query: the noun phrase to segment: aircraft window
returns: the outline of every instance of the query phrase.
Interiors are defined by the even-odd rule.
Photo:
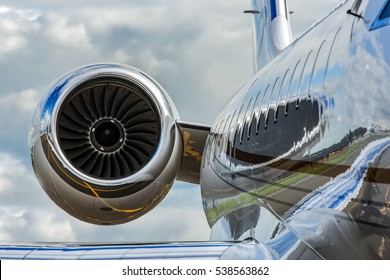
[[[212,147],[214,147],[213,143],[213,139],[211,137],[207,139],[209,140],[208,142],[206,154],[205,160],[203,164],[205,164],[206,160],[207,157],[207,164],[210,164],[212,152]]]
[[[224,120],[225,119],[220,119],[215,127],[215,129],[213,132],[211,139],[212,147],[212,152],[210,153],[210,157],[212,154],[212,161],[214,161],[218,150],[221,151],[221,147],[220,145],[222,136],[220,132],[221,125],[223,124]],[[219,148],[216,147],[218,146]]]
[[[325,41],[323,41],[320,46],[317,53],[314,65],[313,64],[312,74],[310,80],[310,84],[309,93],[310,91],[309,100],[311,97],[312,93],[317,94],[318,94],[322,93],[323,89],[324,78],[325,70],[329,55],[329,52],[325,51],[328,46]]]
[[[296,101],[297,99],[298,90],[299,82],[301,77],[303,65],[300,60],[299,60],[296,65],[293,72],[290,82],[289,89],[289,93],[287,102],[286,106],[285,110],[286,109],[285,113],[288,113],[288,103],[290,103],[292,101]]]
[[[233,158],[235,158],[236,150],[237,143],[240,143],[241,144],[240,140],[239,137],[240,139],[240,134],[239,129],[236,129],[234,133],[233,143],[232,147],[233,147],[234,154]]]
[[[252,99],[252,97],[258,85],[258,83],[256,83],[257,79],[255,79],[248,90],[247,91],[244,99],[242,102],[240,110],[238,114],[237,119],[235,122],[235,126],[233,128],[234,130],[238,130],[240,133],[239,135],[243,134],[241,133],[243,129],[245,124],[245,120],[246,114],[248,107],[248,105]]]
[[[226,148],[225,150],[226,150],[229,156],[230,155],[231,157],[231,153],[232,145],[231,147],[232,140],[231,142],[230,136],[232,133],[232,125],[234,122],[234,120],[237,115],[237,111],[236,109],[231,117],[230,121],[225,124],[227,124],[229,123],[227,132],[225,138],[224,136],[224,141],[226,141],[227,142],[222,145],[227,147]]]
[[[233,143],[230,148],[231,157],[235,159],[236,159],[236,150],[235,141],[237,134],[236,136],[237,132],[237,129],[234,133],[233,139],[232,143]],[[235,177],[235,174],[234,175]]]
[[[333,64],[334,62],[339,63],[339,60],[333,58],[333,51],[335,43],[342,28],[339,28],[333,40],[330,50],[326,66],[325,71],[323,84],[323,88],[326,89],[327,87],[328,72],[329,72],[331,76],[337,75],[337,70],[336,70],[334,65]]]
[[[311,76],[313,72],[312,70],[315,62],[315,56],[312,51],[310,51],[306,59],[303,71],[301,76],[299,90],[298,97],[299,99],[303,99],[309,96],[309,87]]]
[[[221,142],[222,134],[222,130],[221,132],[222,124],[223,126],[225,120],[223,119],[220,121],[219,121],[218,125],[216,127],[214,135],[215,135],[214,138],[215,136],[215,141],[216,141],[218,146],[220,146]]]
[[[257,117],[256,110],[256,106],[258,102],[260,94],[260,91],[253,100],[253,104],[252,108],[250,112],[248,123],[247,136],[247,140],[251,139],[250,138],[252,127],[253,121],[254,123],[254,119],[256,116],[256,122],[257,124],[258,115]]]
[[[218,137],[217,130],[219,123],[218,123],[215,128],[212,127],[210,131],[210,136],[208,142],[210,143],[214,143],[216,142]]]
[[[210,163],[212,156],[214,159],[215,148],[215,144],[220,141],[221,134],[220,136],[219,131],[222,122],[224,121],[220,119],[217,123],[214,130],[213,128],[212,130],[209,137],[207,139],[207,143],[205,146],[206,148],[205,155],[206,156],[202,157],[202,161],[203,167],[206,163],[206,159],[207,160],[207,164],[211,164]]]
[[[221,132],[221,136],[222,140],[220,145],[221,149],[220,155],[218,156],[220,156],[223,151],[226,151],[225,144],[228,141],[226,141],[228,133],[226,129],[227,128],[227,124],[230,123],[231,117],[230,113],[228,117],[229,118],[227,118],[225,123],[224,124]]]
[[[262,114],[266,115],[265,114],[265,112],[267,108],[268,104],[265,103],[268,102],[270,93],[271,93],[270,89],[270,85],[268,85],[261,99],[261,101],[259,109],[259,121],[260,119]],[[257,127],[257,132],[259,131],[260,121],[258,122]]]
[[[236,130],[236,122],[237,122],[239,117],[239,113],[241,110],[243,106],[243,103],[240,110],[240,111],[235,110],[235,111],[232,117],[231,121],[229,125],[229,130],[227,135],[227,139],[228,143],[233,143],[234,138],[234,134]],[[232,144],[230,148],[231,150],[232,148]]]
[[[372,25],[370,29],[370,31],[383,27],[390,24],[390,1],[387,1],[383,7],[382,8],[377,17]]]
[[[241,126],[240,141],[241,144],[243,140],[243,137],[245,128],[246,126],[248,131],[249,130],[250,124],[250,116],[253,110],[249,109],[252,108],[253,108],[252,103],[254,100],[252,97],[249,102],[246,110],[244,119]]]
[[[278,102],[277,107],[278,105],[278,110],[279,112],[279,108],[283,106],[283,112],[286,112],[285,108],[287,104],[287,101],[288,87],[291,79],[292,71],[289,70],[291,69],[287,69],[282,81],[278,98]],[[277,119],[277,115],[275,118]]]
[[[243,128],[245,115],[246,110],[247,106],[247,101],[246,103],[245,99],[241,106],[236,123],[233,129],[234,129],[235,134],[234,139],[233,138],[234,144],[233,143],[234,147],[236,142],[237,131],[241,132]],[[241,135],[241,133],[238,134]]]
[[[275,111],[276,111],[278,95],[280,91],[281,79],[278,77],[275,81],[270,97],[268,101],[268,106],[266,116],[266,125],[268,124],[268,120],[271,113],[272,114],[274,118],[273,121],[275,121]]]
[[[206,149],[205,152],[204,156],[202,158],[202,163],[203,167],[204,167],[206,163],[206,159],[209,159],[210,153],[210,149],[212,141],[212,137],[208,137],[207,140],[207,144],[206,142],[205,149]]]
[[[261,104],[261,91],[259,91],[256,97],[253,108],[252,116],[252,120],[251,124],[253,122],[253,118],[256,118],[256,134],[258,134],[258,125],[260,117],[258,108],[260,108]]]

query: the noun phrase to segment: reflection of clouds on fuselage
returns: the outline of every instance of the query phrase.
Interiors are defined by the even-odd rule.
[[[214,199],[232,196],[259,188],[283,177],[283,172],[288,177],[289,171],[293,169],[297,162],[290,159],[303,157],[308,148],[320,140],[320,132],[323,128],[323,123],[320,123],[320,117],[324,109],[322,103],[315,99],[310,101],[302,100],[299,105],[299,109],[295,107],[297,101],[290,102],[288,116],[284,116],[285,106],[278,106],[278,122],[268,121],[267,128],[264,128],[266,120],[263,113],[258,121],[254,118],[251,124],[243,127],[243,135],[251,135],[251,137],[245,137],[240,140],[240,134],[236,131],[232,140],[225,135],[214,135],[210,136],[205,154],[209,166],[206,170],[210,168],[214,170],[215,174],[219,174],[224,184],[217,184],[209,189],[203,184],[202,197]],[[268,113],[269,119],[275,114],[274,109],[270,109]],[[204,173],[203,178],[211,178]],[[250,183],[246,182],[250,178]]]
[[[389,34],[381,29],[369,32],[370,33],[362,32],[358,29],[353,33],[354,37],[351,46],[351,54],[345,61],[345,79],[344,92],[346,101],[353,101],[353,106],[345,106],[345,117],[354,123],[359,122],[361,127],[362,125],[371,126],[381,126],[386,129],[390,128],[389,118],[390,112],[390,97],[389,93],[390,83],[389,75],[390,71],[390,67],[388,63],[390,62],[390,55],[386,49],[384,42]]]

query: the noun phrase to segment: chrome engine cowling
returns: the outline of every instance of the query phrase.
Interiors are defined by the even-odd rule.
[[[183,143],[175,121],[179,118],[173,102],[161,86],[146,74],[134,68],[118,64],[93,64],[74,70],[65,75],[52,85],[36,110],[30,131],[30,143],[33,166],[38,179],[44,190],[55,203],[76,218],[90,223],[106,225],[120,224],[137,218],[149,211],[163,199],[169,190],[176,176],[182,157]]]

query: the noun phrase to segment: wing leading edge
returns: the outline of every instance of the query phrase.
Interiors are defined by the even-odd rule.
[[[252,239],[245,240],[241,242],[194,242],[172,243],[129,244],[101,244],[97,245],[89,244],[73,244],[69,243],[65,244],[25,244],[21,245],[17,244],[0,246],[0,259],[29,260],[126,260],[134,259],[139,260],[146,259],[150,260],[155,259],[195,259],[226,260],[239,259],[243,260],[268,259],[293,259],[297,258],[306,259],[321,259],[316,253],[304,243],[298,239],[292,238],[293,234],[290,232],[283,238],[287,238],[291,241],[287,245],[280,243],[285,240],[268,244],[256,241]]]

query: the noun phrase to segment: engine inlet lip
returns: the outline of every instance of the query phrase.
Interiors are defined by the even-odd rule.
[[[46,132],[52,152],[56,159],[56,166],[60,166],[64,170],[73,178],[79,182],[88,182],[91,186],[95,185],[105,189],[121,188],[141,180],[145,180],[150,172],[157,172],[165,166],[160,164],[161,158],[167,154],[166,145],[171,145],[173,142],[170,136],[176,120],[180,118],[178,113],[172,101],[162,87],[154,80],[146,74],[139,70],[133,67],[125,65],[112,63],[102,63],[96,64],[86,65],[71,71],[50,87],[47,93],[47,100],[42,109],[38,111],[39,123],[38,131]],[[66,155],[61,147],[58,135],[58,122],[50,119],[57,120],[62,110],[64,104],[77,92],[82,88],[89,85],[94,81],[102,81],[113,80],[126,85],[127,84],[138,86],[143,92],[142,96],[148,101],[157,114],[158,119],[157,124],[159,127],[158,144],[154,154],[145,165],[143,171],[130,174],[124,177],[109,179],[95,177],[88,174],[76,167]]]
[[[125,133],[124,128],[120,122],[115,119],[111,118],[104,118],[99,120],[93,124],[90,130],[90,140],[94,148],[98,151],[104,153],[112,153],[118,151],[123,146],[125,139]]]

